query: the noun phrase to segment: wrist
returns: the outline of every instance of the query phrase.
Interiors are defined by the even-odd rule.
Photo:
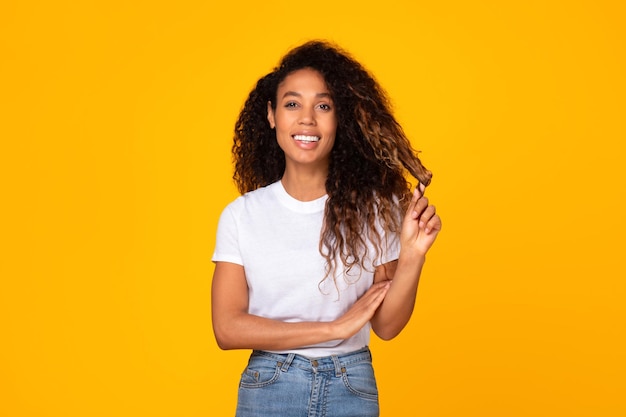
[[[338,324],[336,320],[329,322],[323,322],[322,325],[322,332],[325,336],[325,340],[332,340],[339,339],[339,333],[341,329],[340,325]]]
[[[399,255],[397,268],[396,273],[397,275],[398,271],[403,271],[402,274],[408,274],[408,276],[419,276],[425,262],[426,258],[425,254],[412,251],[405,252],[401,250]]]
[[[401,249],[399,254],[398,263],[399,265],[403,263],[410,264],[414,265],[417,264],[421,265],[425,263],[426,258],[426,254],[424,253],[413,251],[406,251]]]

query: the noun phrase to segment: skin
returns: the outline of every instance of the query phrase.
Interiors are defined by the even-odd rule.
[[[212,286],[212,309],[213,327],[218,345],[223,349],[285,350],[354,336],[369,320],[375,333],[386,341],[398,335],[410,319],[414,307],[419,279],[426,255],[441,229],[441,220],[423,193],[424,189],[421,185],[415,192],[403,220],[400,238],[401,248],[398,260],[379,266],[375,272],[373,285],[344,315],[331,322],[308,322],[288,323],[248,314],[248,289],[243,266],[226,262],[216,262]],[[326,194],[325,183],[328,172],[329,156],[334,144],[337,122],[333,103],[323,78],[319,73],[311,69],[302,69],[292,73],[279,85],[275,111],[268,102],[268,122],[276,131],[277,140],[286,157],[286,166],[282,181],[284,187],[291,196],[302,201],[310,201]],[[321,140],[311,143],[301,143],[293,138],[298,134],[319,136]]]

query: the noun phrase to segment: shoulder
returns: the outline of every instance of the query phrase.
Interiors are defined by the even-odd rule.
[[[249,192],[248,192],[238,197],[226,206],[223,212],[223,214],[227,213],[233,216],[237,217],[247,210],[252,210],[261,206],[265,206],[272,203],[275,199],[275,195],[272,189],[277,185],[274,183]]]

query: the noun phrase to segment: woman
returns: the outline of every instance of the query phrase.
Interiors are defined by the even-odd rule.
[[[289,52],[272,72],[260,79],[248,98],[236,124],[233,150],[236,182],[242,195],[224,209],[218,226],[212,294],[213,327],[218,345],[223,349],[254,349],[240,382],[237,416],[377,416],[379,412],[377,389],[368,348],[370,328],[385,341],[398,335],[411,317],[424,258],[441,228],[441,220],[422,192],[432,176],[420,162],[390,111],[385,93],[363,67],[342,50],[325,42],[309,42]],[[412,194],[404,175],[407,171],[421,183]]]

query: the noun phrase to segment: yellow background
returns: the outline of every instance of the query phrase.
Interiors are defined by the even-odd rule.
[[[248,353],[244,351],[220,352],[213,338],[210,321],[210,285],[215,227],[221,209],[237,195],[231,179],[230,145],[234,121],[250,88],[291,47],[311,38],[332,39],[348,49],[375,74],[392,97],[398,117],[435,176],[428,193],[444,220],[444,229],[427,262],[412,322],[395,341],[372,342],[384,416],[626,416],[626,296],[624,254],[626,43],[624,6],[622,1],[470,1],[218,2],[26,1],[8,0],[0,5],[0,179],[1,183],[0,342],[0,416],[232,416],[238,379]]]

